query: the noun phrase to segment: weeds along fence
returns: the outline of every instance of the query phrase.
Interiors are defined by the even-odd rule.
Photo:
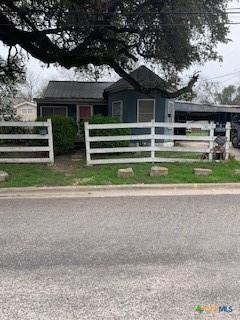
[[[193,153],[208,154],[208,161],[213,161],[215,135],[214,135],[216,124],[212,123],[208,124],[194,123],[160,123],[152,121],[147,123],[132,123],[110,124],[93,124],[85,123],[86,161],[88,165],[126,163],[142,163],[149,162],[153,163],[164,162],[196,162],[202,159],[198,159],[184,158],[180,156],[168,157],[167,153],[173,153],[176,155],[184,153]],[[225,159],[229,160],[230,131],[232,126],[227,122],[226,129]],[[175,129],[184,129],[192,133],[184,135],[175,135]],[[130,129],[130,134],[122,135],[117,135],[117,129]],[[122,154],[132,154],[132,157],[123,157]],[[121,146],[118,142],[125,142],[126,146]],[[141,153],[150,155],[144,157],[139,156]],[[181,146],[177,142],[181,142],[186,143]],[[108,141],[113,146],[106,146]],[[113,158],[114,153],[119,155]],[[188,143],[193,142],[194,146]]]
[[[16,122],[0,121],[0,163],[54,163],[53,139],[52,128],[52,123],[50,119],[45,122]],[[43,156],[45,154],[48,156]]]

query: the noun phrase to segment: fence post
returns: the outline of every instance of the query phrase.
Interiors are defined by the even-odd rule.
[[[90,149],[89,134],[89,123],[87,122],[84,123],[85,133],[85,140],[86,156],[86,161],[88,166],[91,165],[91,158]]]
[[[215,127],[214,122],[211,122],[210,125],[210,138],[209,147],[210,151],[209,156],[209,161],[213,161],[213,157],[214,141],[214,131]]]
[[[151,155],[152,163],[156,162],[155,161],[155,120],[152,120],[151,123]]]
[[[47,120],[48,126],[48,137],[49,135],[48,141],[50,149],[49,154],[50,162],[53,163],[54,163],[54,156],[53,141],[52,123],[51,119],[49,119]]]
[[[228,122],[226,125],[226,151],[225,160],[229,160],[230,148],[231,132],[231,123]]]

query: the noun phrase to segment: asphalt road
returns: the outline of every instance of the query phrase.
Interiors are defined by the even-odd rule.
[[[162,197],[77,199],[13,200],[0,200],[0,320],[42,320],[109,319],[140,320],[157,319],[163,320],[206,319],[240,319],[240,196],[229,196]],[[233,313],[215,313],[202,317],[194,316],[193,307],[197,304],[233,306]]]

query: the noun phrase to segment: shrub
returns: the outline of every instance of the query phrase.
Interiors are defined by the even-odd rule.
[[[113,136],[130,135],[131,133],[131,129],[125,128],[121,128],[123,129],[101,129],[91,130],[90,133],[91,136]],[[105,116],[99,115],[95,115],[86,120],[87,121],[91,124],[103,124],[120,123],[119,119],[115,117]],[[93,148],[110,148],[121,147],[125,147],[129,146],[129,141],[117,141],[107,142],[103,141],[101,142],[95,142],[91,144]],[[83,129],[84,124],[82,122],[80,125]]]
[[[63,116],[49,116],[47,117],[41,117],[36,121],[45,121],[50,118],[52,120],[53,136],[54,150],[55,154],[62,154],[66,153],[70,151],[74,148],[75,141],[78,128],[75,122],[72,118],[68,118]]]

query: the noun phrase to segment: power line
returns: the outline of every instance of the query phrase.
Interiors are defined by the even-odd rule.
[[[219,14],[217,13],[213,13],[208,11],[204,12],[163,12],[157,13],[153,12],[153,13],[145,11],[141,11],[141,13],[145,13],[149,15],[153,14],[154,15],[170,15],[168,16],[175,15],[179,16],[182,15],[194,15],[198,16],[203,15],[213,15],[215,16]],[[92,26],[96,26],[94,27],[100,26],[104,27],[111,26],[111,24],[106,24],[98,22],[99,23],[79,24],[73,24],[69,23],[68,26],[74,27],[83,26],[87,26],[91,27]],[[179,22],[181,23],[163,23],[159,22],[158,25],[165,26],[185,26],[186,24]],[[228,21],[230,22],[225,22],[226,25],[239,25],[240,23],[239,21]],[[235,14],[240,15],[240,11],[230,11],[225,13],[229,14]],[[10,10],[12,11],[4,11],[0,10],[0,13],[5,13],[9,14],[15,11]],[[65,14],[74,13],[83,12],[81,11],[69,11]],[[12,24],[10,23],[8,24],[0,24],[0,26],[11,26]],[[240,10],[240,8],[230,8],[226,10]],[[25,13],[24,12],[28,13],[28,11],[21,10],[21,13]],[[110,13],[103,13],[103,15],[110,15],[112,14]],[[98,14],[94,14],[94,16],[98,16]],[[116,13],[115,13],[111,15],[117,15]]]
[[[217,15],[221,13],[232,14],[240,14],[240,12],[240,8],[228,8],[230,9],[226,9],[226,11],[220,12],[200,11],[182,11],[156,12],[150,12],[145,10],[141,10],[141,13],[143,13],[165,15],[213,15]],[[30,11],[39,12],[45,12],[44,10],[36,9],[37,10],[32,10],[28,9],[24,10],[19,9],[19,11],[10,9],[11,10],[1,10],[0,8],[0,12],[8,14],[13,13],[29,13]],[[65,14],[74,13],[83,13],[83,11],[81,10],[77,10],[71,11],[73,10],[68,10],[64,12]],[[123,13],[121,11],[113,13],[109,12],[103,12],[99,14],[106,15],[115,15],[119,13],[119,14]],[[93,15],[97,15],[100,13],[93,13]],[[228,11],[230,10],[239,10],[239,11]]]
[[[240,74],[240,70],[235,72],[225,74],[211,78],[205,80],[209,81],[222,78],[229,77],[235,75]]]

